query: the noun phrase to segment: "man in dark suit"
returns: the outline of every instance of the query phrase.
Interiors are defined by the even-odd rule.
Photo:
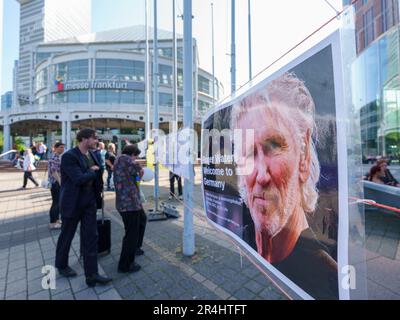
[[[87,285],[92,287],[98,284],[107,284],[112,279],[98,275],[97,252],[97,223],[96,212],[102,205],[101,193],[102,191],[102,178],[100,174],[100,164],[95,154],[91,151],[95,148],[98,141],[95,130],[91,129],[82,129],[77,136],[79,144],[76,148],[70,150],[62,156],[61,165],[61,177],[60,208],[62,220],[62,226],[61,233],[58,240],[56,254],[56,266],[62,276],[69,277],[73,277],[77,275],[75,271],[68,265],[68,258],[71,244],[77,229],[78,223],[81,222],[81,241],[83,249],[84,267]]]

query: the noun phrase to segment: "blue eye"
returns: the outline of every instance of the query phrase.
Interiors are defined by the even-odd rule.
[[[280,148],[281,148],[281,147],[280,143],[276,142],[277,141],[274,141],[270,142],[270,148],[274,150]]]

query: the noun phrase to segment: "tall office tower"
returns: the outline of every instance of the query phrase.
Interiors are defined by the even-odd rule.
[[[91,32],[91,0],[17,0],[20,4],[20,45],[19,58],[18,81],[18,101],[20,105],[29,103],[32,95],[32,78],[34,74],[33,66],[35,62],[33,53],[35,48],[38,44],[42,43],[89,33]]]

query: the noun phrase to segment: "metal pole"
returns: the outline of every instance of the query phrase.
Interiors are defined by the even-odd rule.
[[[173,103],[172,107],[173,109],[173,131],[174,137],[172,147],[172,153],[173,165],[174,167],[178,160],[175,153],[177,140],[178,124],[179,119],[178,108],[178,103],[177,80],[177,50],[176,27],[176,0],[173,0],[172,20],[173,22],[173,83],[172,87],[173,93],[172,91]]]
[[[231,14],[231,94],[233,94],[236,90],[236,53],[235,32],[235,0],[231,0],[232,11]]]
[[[216,85],[215,80],[215,55],[214,28],[214,14],[213,3],[211,3],[211,9],[212,27],[212,75],[213,83],[212,90],[213,104],[215,107],[215,89]]]
[[[253,79],[252,78],[252,39],[251,20],[251,0],[248,0],[248,29],[249,53],[249,80]]]
[[[145,88],[146,118],[146,137],[147,143],[150,138],[151,134],[151,125],[150,104],[151,104],[150,97],[151,88],[150,85],[150,65],[149,52],[148,21],[148,0],[145,0],[145,56]]]
[[[158,45],[157,22],[157,0],[154,0],[154,22],[153,53],[153,93],[154,115],[153,123],[154,137],[154,149],[155,153],[154,156],[155,160],[154,167],[155,175],[154,198],[155,208],[155,212],[158,212],[159,184],[159,178],[158,155],[158,150],[157,150],[159,122],[159,115],[158,78]]]
[[[184,0],[184,68],[183,73],[184,79],[184,128],[189,130],[193,136],[193,49],[192,26],[192,0]],[[192,157],[193,151],[193,146],[191,142],[188,157],[190,158],[188,172],[188,176],[184,181],[184,198],[185,202],[184,217],[183,248],[183,254],[187,256],[192,256],[195,252],[195,243],[193,225],[193,214],[191,211],[193,207],[192,195],[193,197],[194,170]],[[195,137],[190,136],[190,141]]]
[[[173,0],[173,118],[176,123],[178,122],[178,116],[177,87],[177,49],[176,28],[176,0]]]

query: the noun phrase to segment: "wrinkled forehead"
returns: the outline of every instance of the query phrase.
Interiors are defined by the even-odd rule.
[[[295,116],[298,111],[292,108],[283,103],[271,102],[267,104],[263,104],[259,103],[243,108],[238,116],[236,126],[240,129],[253,129],[257,131],[262,129],[269,128],[283,129],[294,128],[298,126],[295,120]]]

